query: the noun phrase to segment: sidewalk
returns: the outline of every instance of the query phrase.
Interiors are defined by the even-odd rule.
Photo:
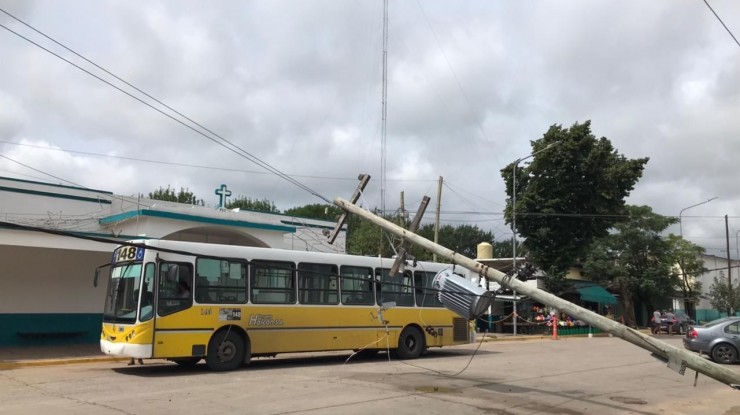
[[[128,358],[108,356],[102,353],[97,343],[90,344],[57,345],[37,346],[0,347],[0,370],[6,370],[27,367],[70,364],[100,362],[128,361]],[[484,333],[477,333],[476,342],[482,341],[487,342],[512,341],[546,340],[552,338],[552,334],[520,335],[514,335],[510,333],[487,333],[483,339]],[[601,333],[592,337],[607,337],[607,334]],[[577,338],[586,336],[569,336],[566,338]]]
[[[128,360],[125,358],[115,357],[104,355],[100,350],[100,346],[96,343],[90,344],[57,345],[37,346],[0,347],[0,370],[6,370],[24,367],[69,364],[95,362],[118,361],[123,361]]]

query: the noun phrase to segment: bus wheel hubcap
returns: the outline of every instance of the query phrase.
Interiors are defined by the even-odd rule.
[[[218,351],[218,356],[222,362],[229,361],[234,357],[235,353],[235,349],[233,344],[229,342],[225,342],[219,346]]]

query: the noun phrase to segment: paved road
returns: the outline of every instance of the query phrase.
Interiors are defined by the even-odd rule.
[[[126,367],[125,362],[102,362],[30,367],[0,371],[0,414],[294,414],[470,414],[493,414],[497,415],[538,414],[578,415],[583,414],[667,414],[740,415],[740,392],[700,375],[697,388],[693,386],[693,373],[681,377],[643,350],[616,338],[567,338],[483,343],[477,351],[475,345],[430,351],[425,358],[409,362],[388,361],[384,353],[371,360],[345,362],[348,353],[283,356],[277,359],[260,359],[240,370],[227,373],[210,373],[204,365],[186,370],[168,362],[152,361],[143,366]],[[664,336],[666,341],[679,347],[681,339]],[[732,365],[732,369],[740,371],[740,365]]]

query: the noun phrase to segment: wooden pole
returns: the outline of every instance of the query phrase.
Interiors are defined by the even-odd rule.
[[[474,272],[542,303],[599,328],[604,331],[649,351],[669,361],[669,367],[676,369],[682,374],[685,368],[689,368],[718,381],[740,390],[740,373],[709,361],[697,354],[668,344],[562,299],[554,295],[526,284],[501,272],[430,241],[417,235],[340,198],[335,198],[334,203],[338,206],[365,219],[402,238],[429,251],[446,258]]]

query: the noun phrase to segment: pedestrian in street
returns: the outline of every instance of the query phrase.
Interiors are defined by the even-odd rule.
[[[669,309],[665,314],[668,330],[668,334],[671,335],[673,334],[673,326],[676,319],[675,314],[674,314],[672,309]]]
[[[661,314],[660,310],[656,309],[653,313],[653,316],[652,321],[653,319],[652,332],[654,334],[659,334],[660,332],[661,320]]]

